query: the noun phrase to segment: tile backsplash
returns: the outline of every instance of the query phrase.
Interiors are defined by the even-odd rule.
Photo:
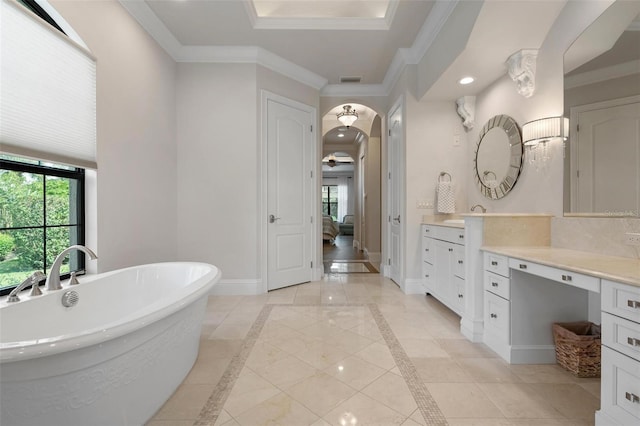
[[[596,253],[606,255],[640,259],[640,247],[625,245],[624,240],[625,232],[640,233],[640,218],[611,218],[589,217],[554,217],[551,222],[551,245],[554,247],[571,249]]]

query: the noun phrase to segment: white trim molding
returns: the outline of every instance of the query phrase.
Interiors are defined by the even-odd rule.
[[[389,30],[399,4],[399,0],[390,0],[384,16],[379,17],[291,17],[259,16],[257,12],[253,1],[242,1],[251,25],[255,29],[301,30],[352,30],[356,31],[365,30]]]
[[[404,281],[403,290],[405,294],[425,294],[426,290],[424,286],[424,283],[422,279],[405,279]]]
[[[518,93],[526,98],[533,96],[535,89],[535,82],[536,66],[538,51],[537,49],[523,49],[509,56],[506,62],[508,69],[508,73],[512,80],[516,83]]]
[[[601,82],[616,78],[620,78],[640,73],[640,60],[634,60],[586,72],[565,77],[564,84],[565,90],[571,89],[587,85]]]
[[[264,293],[263,289],[262,280],[258,279],[222,279],[211,288],[209,295],[258,295]]]
[[[255,46],[194,46],[181,44],[143,0],[118,0],[122,5],[176,62],[255,63],[321,91],[321,96],[388,96],[407,65],[419,63],[458,4],[460,0],[439,1],[434,4],[411,47],[398,49],[386,72],[383,82],[379,84],[329,84],[326,78],[291,62],[265,49]],[[290,19],[257,17],[253,4],[247,4],[246,8],[248,16],[255,28],[280,28],[276,25],[289,25],[281,28],[295,29],[310,25],[312,20],[322,26],[322,20],[314,19],[303,20],[295,19],[302,24],[292,24]],[[336,19],[326,20],[333,22],[330,29],[343,29],[341,25],[355,25],[360,29],[369,30],[378,28],[368,28],[362,19],[346,19],[342,24],[337,23]],[[382,22],[374,24],[388,28],[398,7],[398,0],[392,0],[384,18],[377,18]]]

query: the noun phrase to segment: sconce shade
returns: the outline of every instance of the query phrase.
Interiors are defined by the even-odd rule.
[[[569,129],[569,119],[562,117],[549,117],[525,123],[522,128],[523,141],[525,145],[535,145],[542,142],[546,142],[554,138],[560,138],[565,139],[568,137]]]
[[[354,109],[352,109],[351,105],[343,105],[343,111],[337,114],[337,118],[341,123],[347,127],[349,127],[358,119],[358,115]]]

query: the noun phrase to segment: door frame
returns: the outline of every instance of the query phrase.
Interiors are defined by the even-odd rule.
[[[294,108],[309,112],[312,118],[312,144],[310,151],[312,168],[311,187],[312,195],[310,193],[312,217],[313,222],[310,243],[310,251],[313,264],[311,275],[312,280],[319,280],[318,270],[322,263],[318,264],[318,237],[320,230],[318,215],[319,208],[318,201],[320,197],[318,179],[318,143],[317,108],[274,93],[261,88],[260,93],[261,100],[260,107],[260,138],[258,138],[258,189],[258,203],[257,234],[260,240],[258,257],[260,278],[256,288],[257,294],[266,294],[268,290],[268,234],[267,219],[268,215],[267,206],[268,182],[267,169],[268,165],[267,150],[268,137],[267,120],[268,101],[275,101]]]
[[[575,178],[578,167],[577,164],[577,137],[578,115],[581,113],[595,110],[611,108],[640,102],[640,95],[614,99],[593,103],[576,106],[570,108],[570,136],[575,135],[576,139],[571,139],[569,146],[569,160],[570,172],[569,176],[570,196],[570,211],[575,211],[577,204],[577,179]]]
[[[396,111],[400,111],[402,134],[398,151],[397,165],[399,181],[400,194],[398,194],[399,212],[401,217],[400,228],[400,238],[399,271],[400,277],[397,283],[404,292],[405,284],[405,249],[404,245],[406,241],[405,235],[406,225],[406,197],[405,176],[406,164],[405,151],[406,135],[405,116],[406,112],[405,95],[403,94],[396,101],[390,109],[387,115],[387,126],[385,130],[386,146],[386,154],[384,174],[383,179],[385,191],[384,197],[386,204],[382,218],[385,229],[383,233],[386,237],[384,244],[384,255],[382,261],[384,264],[383,271],[383,275],[390,278],[390,269],[389,260],[392,252],[391,247],[392,242],[390,220],[392,205],[392,192],[389,183],[390,166],[389,162],[392,157],[390,154],[391,146],[390,139],[390,131],[392,127],[392,119]],[[387,217],[388,221],[384,221],[384,217]]]

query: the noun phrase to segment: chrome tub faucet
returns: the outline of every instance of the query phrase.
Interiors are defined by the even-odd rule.
[[[55,259],[52,265],[51,270],[45,284],[46,289],[49,291],[56,290],[60,290],[62,287],[60,281],[60,269],[63,261],[67,254],[74,250],[79,250],[90,256],[90,260],[94,260],[98,258],[96,254],[93,251],[86,247],[81,245],[72,245],[66,249],[61,252]]]
[[[20,299],[17,294],[27,287],[31,286],[32,288],[30,296],[37,296],[43,294],[41,293],[38,282],[46,278],[45,274],[40,271],[35,271],[20,284],[13,289],[9,295],[7,299],[7,303],[12,303],[20,301]]]

